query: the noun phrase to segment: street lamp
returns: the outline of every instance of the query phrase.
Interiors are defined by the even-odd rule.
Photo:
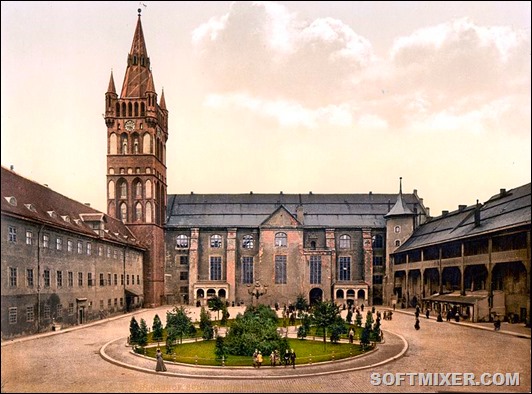
[[[268,287],[267,285],[262,285],[258,279],[252,288],[251,284],[247,285],[248,290],[248,294],[250,294],[251,298],[251,304],[253,307],[253,300],[254,298],[258,300],[261,296],[267,293]]]

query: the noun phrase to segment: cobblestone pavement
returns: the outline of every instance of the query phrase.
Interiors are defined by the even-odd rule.
[[[497,332],[487,325],[469,326],[465,324],[442,322],[421,318],[421,329],[417,331],[413,328],[414,318],[409,311],[396,311],[392,321],[382,320],[382,327],[385,332],[386,344],[380,349],[354,362],[338,362],[321,366],[298,367],[294,370],[280,372],[281,368],[266,368],[255,371],[251,368],[223,369],[186,367],[178,370],[168,362],[169,373],[154,373],[155,362],[123,351],[129,330],[130,314],[70,329],[2,342],[1,355],[1,374],[2,392],[347,392],[531,392],[531,372],[530,329],[511,324]],[[474,381],[479,382],[482,374],[519,374],[519,385],[478,385],[474,386],[452,385],[419,385],[418,377],[406,373],[474,374]],[[358,369],[363,364],[371,364],[383,359],[384,348],[396,344],[398,348],[388,354],[396,354],[401,340],[392,334],[396,332],[408,341],[408,349],[402,357],[385,364]],[[156,313],[163,319],[167,307],[137,311],[133,314],[139,322],[142,317],[150,326]],[[100,353],[104,345],[106,354],[118,361],[142,367],[145,371],[130,368],[107,361]],[[384,378],[387,384],[374,385],[377,376]],[[454,382],[461,383],[463,375],[458,375]],[[231,317],[239,310],[230,308]],[[185,371],[189,373],[187,377],[177,375]],[[241,372],[241,377],[226,376]],[[396,384],[401,377],[406,380]],[[263,380],[256,374],[264,374]]]

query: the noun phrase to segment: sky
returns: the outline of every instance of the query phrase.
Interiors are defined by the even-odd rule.
[[[511,189],[531,182],[531,2],[386,2],[289,1],[285,2],[169,2],[147,1],[49,2],[1,1],[1,164],[24,176],[102,211],[106,212],[106,127],[102,116],[111,70],[120,93],[140,7],[145,40],[159,99],[163,90],[169,115],[167,150],[167,194],[206,193],[397,193],[401,176],[403,193],[416,191],[433,216],[491,198],[502,188]]]

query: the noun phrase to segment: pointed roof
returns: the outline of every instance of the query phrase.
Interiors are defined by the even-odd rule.
[[[403,198],[402,191],[402,177],[400,177],[400,188],[396,203],[395,204],[392,208],[384,217],[387,218],[394,216],[396,216],[414,215],[414,213],[408,207]]]
[[[111,69],[111,72],[109,84],[108,88],[107,93],[111,93],[116,94],[115,84],[114,82],[113,73]]]
[[[163,88],[160,100],[160,108],[164,110],[167,110],[166,106],[164,93],[164,89]]]
[[[150,61],[147,53],[145,41],[143,33],[140,15],[140,11],[139,11],[137,24],[133,39],[132,45],[128,57],[128,64],[125,75],[121,93],[121,98],[127,98],[144,97],[150,83],[153,85],[153,81],[150,68]]]

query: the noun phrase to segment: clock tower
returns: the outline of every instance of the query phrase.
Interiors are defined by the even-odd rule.
[[[118,218],[125,223],[146,248],[144,259],[144,306],[154,307],[165,303],[164,296],[164,262],[165,254],[164,231],[167,187],[166,172],[166,142],[168,138],[168,115],[163,90],[159,101],[156,93],[143,33],[139,8],[137,23],[131,48],[127,58],[127,66],[120,96],[116,92],[112,71],[105,99],[105,121],[107,128],[107,211],[110,216]]]

